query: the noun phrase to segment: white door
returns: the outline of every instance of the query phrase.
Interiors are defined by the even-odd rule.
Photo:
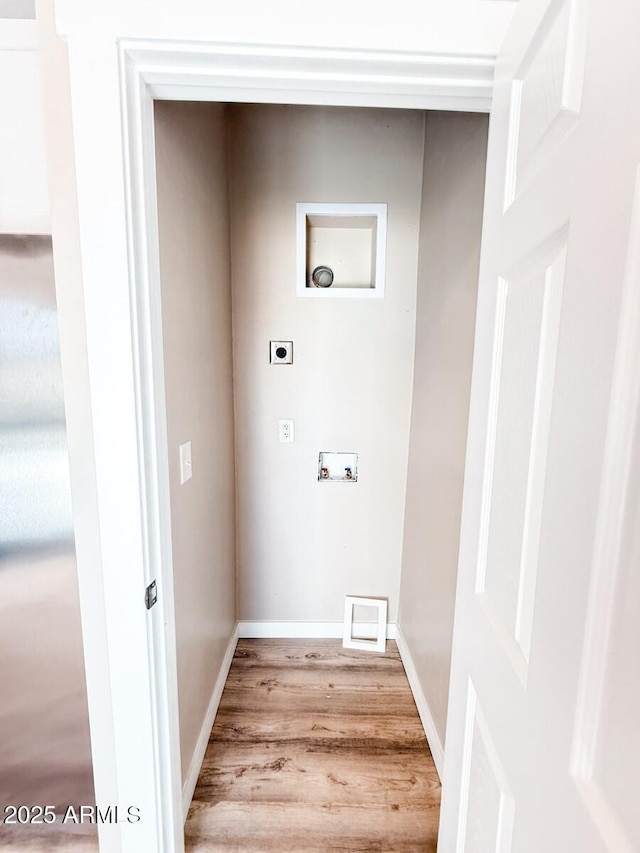
[[[485,218],[465,489],[439,853],[591,853],[640,851],[640,562],[640,3],[636,0],[522,0],[498,65],[490,131]]]

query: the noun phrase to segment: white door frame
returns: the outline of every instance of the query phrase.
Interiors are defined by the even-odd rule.
[[[133,849],[142,853],[172,853],[182,851],[183,810],[180,771],[178,709],[167,443],[160,296],[153,99],[338,105],[489,112],[495,58],[488,57],[265,46],[124,40],[119,41],[120,88],[131,348],[124,363],[133,387],[140,515],[131,523],[143,569],[129,579],[108,577],[102,567],[107,624],[111,626],[108,648],[113,711],[121,727],[101,732],[97,710],[89,695],[97,789],[107,789],[104,775],[122,779],[154,780],[150,825],[137,828],[134,847],[127,838],[127,825],[122,826],[120,838],[103,836],[107,852]],[[141,758],[119,747],[117,738],[133,701],[132,689],[138,691],[136,713],[138,732],[146,720],[153,758],[144,771],[139,769]],[[128,637],[146,636],[147,671],[137,655],[139,687],[131,677],[126,692],[118,681],[118,665],[128,652]],[[146,613],[139,586],[142,578],[146,584],[157,578],[159,603]],[[138,609],[118,607],[117,590],[126,591],[139,597]],[[104,336],[94,310],[93,319],[87,318],[87,339]],[[92,385],[92,399],[110,397],[97,379]],[[109,750],[111,762],[95,761],[96,742],[103,756]],[[123,732],[130,743],[134,740],[135,731]],[[108,465],[107,453],[102,452],[102,465]]]

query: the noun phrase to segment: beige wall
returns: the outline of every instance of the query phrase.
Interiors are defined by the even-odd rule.
[[[422,177],[424,115],[420,112],[250,105],[231,108],[231,203],[238,512],[238,618],[260,620],[342,620],[345,594],[388,596],[392,621],[397,616],[413,365],[418,234]],[[388,202],[388,224],[386,293],[383,300],[297,298],[295,278],[295,204],[305,202]],[[356,451],[359,455],[359,483],[317,483],[318,451]],[[294,341],[294,365],[270,366],[269,339]],[[295,444],[278,443],[278,418],[295,419]]]
[[[228,196],[225,109],[219,105],[160,102],[156,104],[156,135],[163,326],[171,498],[182,774],[185,779],[235,620],[235,580],[234,453]],[[192,441],[193,478],[181,486],[179,480],[178,445]]]
[[[440,739],[444,743],[446,721],[469,400],[486,158],[487,116],[467,114],[428,113],[426,120],[423,196],[420,235],[415,365],[402,567],[400,622]]]

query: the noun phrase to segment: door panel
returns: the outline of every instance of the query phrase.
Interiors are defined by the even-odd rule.
[[[530,648],[546,461],[566,253],[566,233],[563,229],[497,285],[499,313],[496,319],[496,333],[501,343],[494,370],[492,410],[496,412],[496,422],[489,435],[489,451],[494,460],[485,489],[491,500],[485,504],[487,517],[481,525],[488,533],[486,558],[481,562],[477,590],[488,617],[499,621],[509,644],[513,646],[511,654],[518,675],[525,685]]]
[[[512,79],[510,89],[509,153],[507,161],[507,169],[511,179],[506,182],[505,210],[552,155],[562,140],[578,120],[581,108],[587,31],[587,0],[561,0],[547,5],[546,11],[534,34]]]
[[[611,400],[611,408],[591,581],[572,757],[572,769],[580,791],[609,849],[627,853],[640,849],[640,823],[637,816],[637,784],[633,783],[640,760],[640,738],[637,734],[637,722],[640,717],[640,670],[632,652],[640,647],[640,575],[637,570],[640,560],[640,334],[640,171],[636,175],[632,220],[628,245],[620,333]]]
[[[640,57],[635,36],[640,30],[640,5],[630,0],[607,4],[577,0],[522,0],[498,63],[490,130],[483,242],[466,473],[439,850],[443,853],[526,852],[630,853],[640,847],[635,771],[640,761],[640,670],[638,666],[640,591],[637,568],[640,552],[640,449],[639,441],[640,353],[640,199],[635,188],[640,158],[640,113],[629,105],[640,103]]]
[[[467,779],[465,784],[469,799],[464,807],[465,821],[460,840],[464,839],[464,844],[459,846],[467,853],[477,850],[494,850],[500,853],[507,853],[511,849],[513,829],[514,800],[508,785],[505,774],[483,714],[478,704],[476,690],[469,680],[468,691],[467,718],[469,750]]]

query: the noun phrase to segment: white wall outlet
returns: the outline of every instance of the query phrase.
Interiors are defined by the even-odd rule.
[[[293,364],[293,341],[270,341],[270,364]]]
[[[188,481],[192,476],[191,442],[189,441],[179,446],[180,472],[180,483],[181,485]]]
[[[290,419],[282,419],[278,421],[279,427],[279,441],[282,443],[291,443],[295,441],[294,430],[294,420]]]

